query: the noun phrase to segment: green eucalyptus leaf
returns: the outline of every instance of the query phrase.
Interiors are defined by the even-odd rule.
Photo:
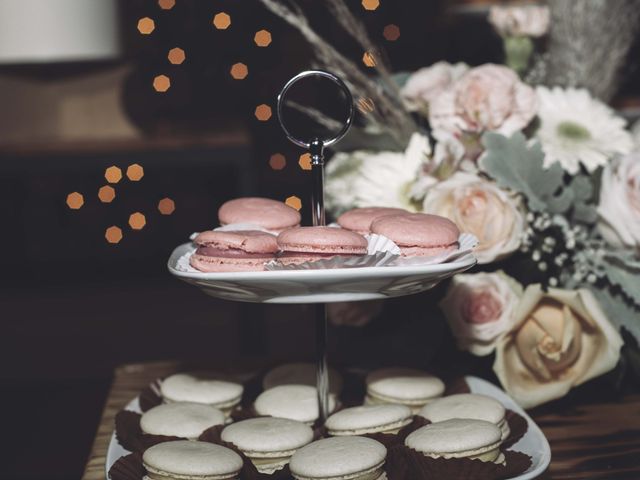
[[[572,205],[574,195],[572,190],[565,187],[563,180],[564,172],[560,164],[556,163],[545,169],[543,163],[544,155],[538,142],[528,147],[526,139],[521,132],[514,133],[510,138],[493,132],[486,132],[481,139],[485,149],[485,153],[480,161],[480,168],[502,187],[520,193],[526,198],[529,209],[538,212],[565,213]]]
[[[572,217],[575,221],[588,224],[593,224],[597,221],[598,217],[597,208],[593,205],[582,203],[575,203]]]
[[[407,83],[408,79],[412,74],[413,72],[404,71],[402,72],[397,72],[391,75],[391,77],[397,84],[401,89],[406,83]]]
[[[594,192],[593,184],[590,178],[584,175],[580,174],[575,176],[570,183],[569,187],[573,190],[574,196],[577,200],[591,200]]]

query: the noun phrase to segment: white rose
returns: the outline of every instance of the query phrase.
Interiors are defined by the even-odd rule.
[[[608,242],[615,246],[640,249],[640,151],[623,157],[617,158],[607,164],[602,174],[600,200],[598,208],[599,220],[599,230]]]
[[[465,172],[457,172],[450,178],[429,189],[425,197],[423,207],[424,212],[443,216],[452,220],[462,232],[474,234],[479,239],[479,244],[474,253],[482,265],[502,258],[513,252],[520,246],[525,226],[525,220],[520,201],[493,183],[474,174]]]
[[[462,63],[452,64],[443,61],[435,63],[431,66],[422,68],[410,75],[407,81],[401,90],[401,95],[407,102],[408,108],[413,111],[418,110],[427,111],[429,103],[439,95],[466,72],[469,68],[467,64]]]
[[[515,312],[522,290],[520,284],[510,277],[501,271],[494,273],[458,274],[453,278],[446,295],[440,305],[446,316],[460,348],[480,356],[487,355],[494,351],[496,342],[502,335],[511,329],[515,318]]]
[[[550,12],[548,6],[525,5],[527,6],[492,6],[489,15],[489,21],[499,34],[503,36],[517,36],[540,37],[545,35],[549,31],[550,17]]]
[[[424,163],[429,160],[430,148],[428,138],[415,132],[405,152],[395,152],[383,151],[379,152],[361,151],[336,154],[327,165],[326,192],[327,208],[335,213],[345,210],[349,208],[379,206],[404,208],[411,211],[416,211],[416,206],[411,197],[412,187]]]
[[[493,369],[507,392],[523,407],[530,408],[563,396],[572,388],[613,369],[618,361],[623,340],[617,331],[608,320],[590,291],[583,289],[574,291],[557,289],[550,289],[546,294],[537,283],[526,288],[517,309],[513,329],[498,341]]]

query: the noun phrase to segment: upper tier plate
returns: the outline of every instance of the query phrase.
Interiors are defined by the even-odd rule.
[[[181,280],[199,287],[206,293],[215,297],[235,301],[290,304],[299,303],[319,303],[381,299],[418,293],[430,289],[439,282],[455,274],[465,271],[476,264],[476,258],[470,253],[451,262],[425,266],[405,266],[350,268],[319,270],[298,270],[210,273],[188,273],[176,269],[178,259],[192,248],[192,244],[185,243],[174,250],[168,262],[169,271]]]

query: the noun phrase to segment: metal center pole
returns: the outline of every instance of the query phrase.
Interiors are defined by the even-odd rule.
[[[314,306],[316,333],[317,388],[319,409],[319,419],[324,424],[329,414],[329,385],[327,355],[327,321],[326,304],[320,303]],[[323,141],[314,138],[310,145],[312,172],[312,192],[311,201],[313,226],[326,226],[324,202],[324,168]]]

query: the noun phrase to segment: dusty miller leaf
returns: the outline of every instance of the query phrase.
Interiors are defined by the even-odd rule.
[[[598,215],[596,207],[592,202],[594,195],[594,188],[591,177],[580,174],[573,177],[568,188],[572,189],[574,201],[573,209],[571,213],[571,218],[575,221],[588,224],[593,224],[597,221]]]
[[[531,147],[527,145],[526,139],[521,132],[516,132],[509,138],[493,132],[486,132],[481,139],[486,151],[480,162],[481,168],[502,187],[521,193],[526,199],[530,210],[539,212],[564,213],[572,206],[573,196],[573,191],[565,186],[563,180],[564,171],[558,162],[545,169],[543,165],[544,155],[540,146],[536,141]]]
[[[624,265],[624,264],[607,259],[607,261],[603,262],[604,272],[608,280],[611,285],[619,287],[623,294],[625,296],[637,306],[640,307],[640,283],[639,279],[640,273],[639,269]]]
[[[629,304],[619,295],[615,295],[605,289],[591,287],[590,289],[598,301],[602,309],[611,323],[619,329],[623,327],[629,331],[639,343],[640,341],[640,310]]]

